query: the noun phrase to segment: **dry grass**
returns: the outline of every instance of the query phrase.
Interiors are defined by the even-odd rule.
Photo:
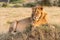
[[[31,26],[29,27],[27,28],[29,29],[27,29],[23,32],[15,32],[15,34],[9,33],[1,34],[0,36],[0,40],[60,40],[60,36],[59,38],[60,34],[60,33],[57,32],[56,28],[51,27],[53,26],[49,26],[43,25],[45,26],[42,26],[34,28],[34,31],[33,28],[31,31],[30,28],[31,30]],[[28,30],[30,31],[26,31]],[[58,34],[59,34],[59,35],[58,36]]]

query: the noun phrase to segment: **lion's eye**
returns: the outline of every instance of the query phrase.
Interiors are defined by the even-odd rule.
[[[43,8],[40,9],[43,10]]]

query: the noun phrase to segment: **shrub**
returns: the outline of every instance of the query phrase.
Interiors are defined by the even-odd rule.
[[[16,4],[12,7],[21,7],[23,5]]]
[[[25,7],[33,7],[38,4],[44,6],[51,6],[51,4],[49,0],[44,0],[46,1],[38,1],[33,3],[33,2],[22,5]]]
[[[25,1],[23,0],[10,0],[10,2],[15,4],[16,3],[21,3]]]
[[[44,6],[51,6],[51,4],[49,0],[44,0],[42,1],[38,1],[37,3]]]
[[[60,0],[58,0],[58,5],[60,8]]]
[[[37,4],[35,3],[28,3],[23,5],[25,7],[33,7]]]
[[[3,7],[7,7],[8,6],[7,3],[3,3],[2,6]]]

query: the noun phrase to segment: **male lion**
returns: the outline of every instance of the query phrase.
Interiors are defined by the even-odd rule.
[[[47,24],[46,16],[47,14],[48,13],[44,12],[43,7],[38,5],[38,6],[32,8],[32,25],[36,27],[37,26],[38,26],[42,25]]]
[[[33,7],[32,10],[32,16],[21,20],[20,21],[16,21],[12,22],[13,23],[9,26],[11,26],[9,30],[9,32],[14,31],[21,31],[19,32],[23,31],[25,31],[23,30],[27,28],[25,27],[29,27],[27,26],[32,25],[34,27],[41,26],[39,25],[46,24],[47,23],[46,16],[47,14],[43,11],[43,7],[39,6],[35,6],[37,7]],[[31,21],[31,19],[32,19],[32,20]]]

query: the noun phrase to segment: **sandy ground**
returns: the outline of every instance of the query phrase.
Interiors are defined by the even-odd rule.
[[[4,33],[8,31],[9,27],[9,23],[7,22],[12,22],[16,20],[20,20],[26,18],[26,17],[30,17],[32,12],[31,9],[32,8],[0,8],[0,33]],[[48,19],[47,19],[49,23],[54,24],[55,24],[59,25],[60,23],[60,8],[58,7],[44,7],[44,9],[48,14]]]

